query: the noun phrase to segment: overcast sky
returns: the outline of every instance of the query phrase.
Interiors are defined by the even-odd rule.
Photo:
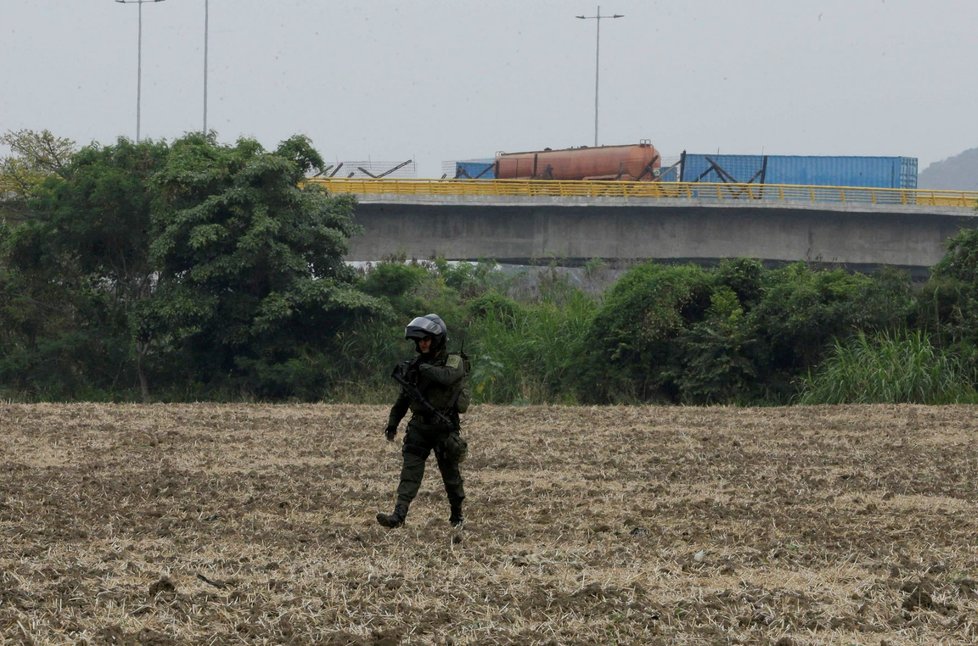
[[[590,145],[594,142],[595,20],[575,20],[575,14],[595,15],[597,3],[572,0],[409,0],[209,0],[208,126],[225,143],[248,135],[270,148],[294,133],[306,134],[327,160],[416,160],[420,177],[439,176],[445,160],[491,157],[497,152]],[[622,144],[649,138],[667,160],[686,151],[756,154],[911,156],[919,158],[920,168],[978,145],[978,81],[978,0],[602,0],[601,14],[624,13],[625,18],[601,21],[599,143]],[[0,130],[45,129],[83,144],[136,136],[138,6],[109,0],[0,0]],[[143,5],[141,137],[171,139],[203,127],[205,0],[167,0]]]

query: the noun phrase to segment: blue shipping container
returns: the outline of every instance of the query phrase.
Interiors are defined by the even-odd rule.
[[[694,154],[684,153],[679,181],[720,183],[724,182],[830,186],[897,188],[915,189],[917,185],[917,159],[905,157],[737,155],[717,154]]]
[[[455,179],[495,179],[494,168],[495,160],[467,160],[465,161],[457,161],[456,166]]]

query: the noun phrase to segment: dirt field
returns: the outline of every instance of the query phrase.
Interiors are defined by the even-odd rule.
[[[472,453],[463,467],[468,495],[466,528],[454,534],[447,523],[448,507],[433,459],[405,527],[388,531],[375,524],[374,513],[391,510],[401,446],[383,441],[386,408],[346,406],[0,405],[0,643],[579,643],[739,643],[822,644],[974,643],[978,638],[978,424],[975,407],[618,408],[476,407],[464,422]]]

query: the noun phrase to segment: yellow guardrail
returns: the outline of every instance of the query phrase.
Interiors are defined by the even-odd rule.
[[[595,181],[407,179],[314,178],[307,181],[325,186],[331,193],[364,195],[503,196],[580,197],[701,199],[710,200],[757,200],[791,202],[825,202],[851,204],[909,205],[978,208],[978,191],[961,191],[828,186],[812,186],[759,184]]]

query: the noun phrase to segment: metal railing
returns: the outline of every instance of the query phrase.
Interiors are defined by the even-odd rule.
[[[978,191],[963,191],[858,187],[715,183],[512,180],[367,179],[315,178],[307,181],[323,185],[332,193],[364,195],[581,197],[586,198],[663,198],[731,201],[736,200],[761,200],[765,201],[852,204],[908,205],[973,208],[978,207]]]

